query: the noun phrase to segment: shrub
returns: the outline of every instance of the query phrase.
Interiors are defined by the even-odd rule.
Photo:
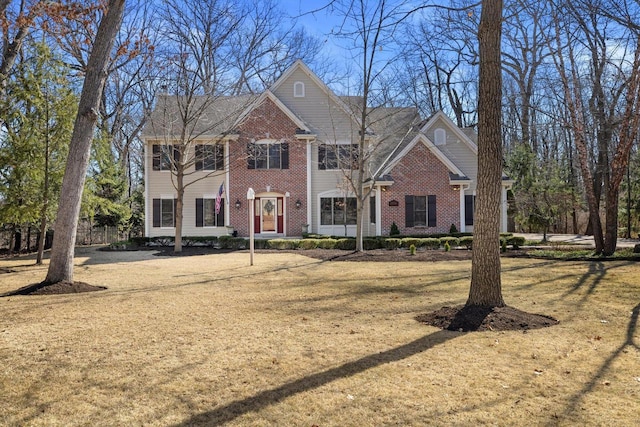
[[[384,248],[384,241],[383,239],[373,238],[367,238],[363,239],[363,249],[366,250],[371,250],[380,249]]]
[[[513,237],[513,233],[507,232],[503,232],[505,233],[500,233],[500,237],[503,238],[508,239],[512,237]]]
[[[417,247],[419,244],[419,240],[421,239],[416,238],[409,237],[405,238],[401,238],[401,247],[406,248],[410,248],[412,245]]]
[[[319,244],[320,239],[314,239],[306,238],[308,239],[303,239],[299,241],[298,248],[306,250],[315,249],[318,247],[318,242]]]
[[[397,249],[401,247],[401,239],[395,238],[387,238],[384,243],[385,244],[385,248],[390,250],[395,249]]]
[[[640,253],[640,244],[636,244],[633,249],[633,253]]]
[[[460,245],[459,240],[458,238],[449,236],[447,237],[443,237],[439,239],[440,241],[440,245],[444,246],[445,244],[449,244],[450,247],[456,247]]]
[[[150,238],[146,237],[132,237],[130,240],[133,245],[140,246],[146,246],[151,240]]]
[[[400,235],[400,232],[398,227],[396,223],[394,221],[391,225],[390,230],[390,236],[393,236]]]
[[[337,240],[329,238],[325,238],[327,239],[320,239],[318,242],[318,248],[325,249],[335,249],[337,241]]]
[[[458,230],[455,224],[452,223],[450,227],[449,234],[459,233],[458,232]]]
[[[513,236],[507,240],[507,243],[511,244],[513,248],[514,249],[518,249],[525,244],[525,238],[521,236]]]
[[[419,246],[422,247],[433,250],[439,248],[440,246],[440,239],[431,237],[429,238],[425,238],[419,239]]]
[[[445,241],[444,246],[444,248],[445,252],[449,252],[451,248],[451,247],[448,241]]]
[[[345,250],[355,250],[356,246],[356,242],[355,239],[351,238],[340,238],[342,239],[338,239],[337,238],[335,247],[336,249]]]
[[[219,245],[221,249],[234,249],[234,250],[247,248],[249,246],[249,242],[245,238],[239,237],[235,237],[227,235],[223,235],[218,237]]]
[[[265,239],[254,239],[254,248],[257,249],[267,249],[269,240]]]
[[[464,246],[468,249],[472,249],[473,236],[464,236],[460,238],[459,241],[460,246]]]
[[[410,255],[415,255],[416,251],[416,247],[415,244],[411,244],[409,247]]]
[[[287,250],[296,249],[299,241],[296,239],[272,239],[268,241],[268,246],[270,249]]]
[[[503,253],[507,251],[507,243],[506,239],[502,238],[501,239],[501,252]]]

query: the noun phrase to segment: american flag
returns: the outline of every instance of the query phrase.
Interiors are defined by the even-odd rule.
[[[215,209],[216,214],[219,214],[221,208],[222,196],[224,192],[224,183],[221,183],[218,193],[216,198]]]

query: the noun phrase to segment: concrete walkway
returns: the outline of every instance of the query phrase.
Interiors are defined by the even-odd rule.
[[[552,242],[582,245],[591,247],[595,247],[593,236],[589,236],[568,234],[547,234],[547,241]],[[617,238],[617,247],[620,248],[634,247],[635,245],[640,243],[640,239],[631,239]],[[525,239],[535,241],[541,241],[543,237],[543,233],[512,233],[516,236],[523,236]]]

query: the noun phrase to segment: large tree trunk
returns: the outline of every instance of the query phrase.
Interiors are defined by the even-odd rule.
[[[90,156],[90,150],[102,93],[107,76],[108,63],[115,38],[119,30],[125,4],[125,0],[109,0],[106,12],[101,21],[87,66],[86,73],[71,141],[61,193],[62,195],[57,214],[50,264],[44,283],[54,283],[64,281],[73,281],[73,269],[74,249],[83,189]]]
[[[481,18],[478,34],[480,59],[478,119],[478,178],[472,262],[472,273],[470,291],[466,305],[489,307],[504,306],[501,287],[500,242],[500,211],[502,172],[502,155],[501,100],[502,96],[501,59],[502,0],[484,0],[482,4]]]
[[[607,193],[606,206],[605,233],[603,254],[608,256],[613,254],[615,252],[617,244],[618,218],[619,190],[617,189],[610,189]]]

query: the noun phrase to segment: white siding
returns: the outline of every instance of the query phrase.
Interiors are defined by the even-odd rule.
[[[196,209],[195,202],[196,198],[202,198],[206,195],[217,195],[220,185],[226,178],[224,171],[215,171],[215,175],[193,182],[213,171],[196,171],[193,166],[186,171],[193,174],[185,178],[185,183],[189,183],[185,191],[183,203],[183,236],[207,236],[228,234],[225,227],[210,228],[196,227]],[[148,167],[146,184],[147,198],[146,220],[148,224],[148,237],[175,235],[175,228],[167,228],[153,227],[153,216],[152,201],[165,195],[173,194],[177,198],[177,192],[172,182],[175,178],[170,171],[157,171],[152,169],[152,152],[151,143],[147,143],[145,153]],[[225,210],[229,210],[228,200],[225,200]],[[225,182],[225,193],[227,190]]]

